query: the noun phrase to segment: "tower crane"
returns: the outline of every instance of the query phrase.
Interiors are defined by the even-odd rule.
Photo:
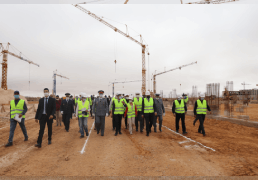
[[[116,82],[110,82],[109,86],[110,85],[113,84],[112,91],[112,97],[114,97],[114,84],[123,83],[128,83],[135,82],[139,82],[143,80],[133,80],[135,81],[130,81]]]
[[[143,40],[141,34],[140,37],[140,42],[129,35],[129,34],[127,31],[126,33],[118,29],[104,20],[93,13],[77,4],[76,4],[72,6],[74,6],[85,13],[102,23],[107,26],[114,30],[116,32],[117,32],[131,40],[141,46],[142,50],[142,90],[142,94],[145,95],[146,89],[146,76],[145,59],[145,52],[148,52],[148,56],[149,54],[147,47],[149,45],[143,44]]]
[[[0,43],[1,54],[0,55],[3,55],[3,60],[1,64],[2,64],[2,77],[1,88],[5,90],[7,90],[7,74],[8,62],[7,64],[8,58],[8,54],[20,59],[29,63],[30,64],[31,64],[35,65],[39,67],[39,65],[29,60],[25,59],[20,55],[17,55],[9,51],[9,46],[11,45],[8,41],[6,48],[4,47],[2,43]]]
[[[172,69],[162,72],[156,74],[156,72],[153,76],[153,87],[154,91],[153,91],[155,95],[156,91],[156,76],[163,74],[168,72],[173,71],[177,69],[181,70],[181,68],[195,64],[197,64],[197,60],[196,62],[192,62],[192,63],[180,66],[176,68]]]
[[[66,77],[59,74],[57,74],[57,70],[53,72],[53,86],[52,95],[53,93],[56,97],[56,76],[58,76],[62,78],[68,79],[70,79]]]
[[[240,84],[243,85],[245,91],[245,87],[246,85],[250,85],[252,84],[247,84],[244,82]]]

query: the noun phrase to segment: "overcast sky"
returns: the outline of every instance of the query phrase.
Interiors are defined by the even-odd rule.
[[[177,93],[191,93],[193,84],[198,86],[198,91],[205,92],[207,83],[221,83],[221,92],[227,81],[234,81],[234,90],[242,89],[241,83],[245,81],[251,85],[245,88],[255,88],[257,83],[258,35],[258,5],[182,5],[125,5],[81,5],[98,15],[112,20],[106,20],[123,31],[127,30],[122,22],[130,27],[129,31],[130,35],[138,39],[139,32],[148,43],[150,54],[150,75],[156,70],[159,72],[173,68],[196,61],[199,64],[190,66],[171,72],[157,76],[157,91],[163,90],[166,96],[173,89],[177,89]],[[43,96],[43,88],[48,87],[52,92],[53,82],[53,72],[56,68],[63,75],[70,78],[70,80],[62,79],[57,76],[57,94],[62,95],[67,92],[74,94],[85,92],[89,94],[97,94],[98,90],[103,89],[106,94],[111,94],[112,90],[108,83],[114,81],[141,80],[142,68],[141,47],[137,44],[109,28],[71,5],[0,5],[0,42],[5,43],[9,42],[31,60],[38,63],[40,67],[30,65],[30,79],[31,83],[29,91],[29,64],[14,57],[8,55],[8,88],[15,90],[20,90],[22,95]],[[135,83],[115,84],[115,91],[121,91],[125,93],[133,93],[141,88],[141,82],[133,82]],[[115,58],[117,62],[116,71],[114,62]],[[10,51],[18,53],[11,48]],[[146,66],[148,71],[148,62]]]

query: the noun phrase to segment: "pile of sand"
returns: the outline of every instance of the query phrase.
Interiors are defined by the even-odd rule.
[[[10,104],[10,101],[14,99],[14,90],[8,89],[9,90],[5,90],[1,88],[0,89],[0,105],[5,104]],[[26,100],[25,101],[27,105],[28,103],[25,97],[21,95],[20,94],[20,99]]]

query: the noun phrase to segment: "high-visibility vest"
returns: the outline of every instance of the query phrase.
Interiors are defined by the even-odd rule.
[[[24,109],[24,105],[25,101],[21,99],[20,99],[18,103],[17,104],[16,106],[15,104],[15,100],[13,100],[10,102],[11,110],[10,115],[11,113],[11,119],[12,119],[14,118],[16,114],[22,114],[22,113]],[[25,115],[23,115],[22,118],[25,118]]]
[[[77,104],[78,100],[77,102],[78,98],[75,98],[74,102],[75,100],[75,104]]]
[[[144,113],[154,113],[154,109],[153,106],[154,102],[153,98],[150,97],[150,101],[147,100],[147,98],[144,98]]]
[[[84,117],[89,117],[89,112],[87,112],[87,115],[83,115],[82,113],[82,109],[85,108],[87,111],[89,107],[89,101],[86,100],[84,104],[84,106],[81,100],[80,102],[79,100],[78,105],[78,116],[79,118]]]
[[[187,95],[185,100],[184,98],[184,102],[187,103],[188,101],[188,97]]]
[[[130,101],[127,105],[128,109],[127,116],[128,118],[135,117],[135,103],[133,103],[133,110],[131,107]]]
[[[184,104],[184,100],[181,100],[181,104],[180,105],[178,100],[175,100],[175,113],[177,113],[181,114],[185,113]]]
[[[142,97],[139,97],[139,102],[135,96],[134,101],[134,102],[137,108],[137,111],[142,111]]]
[[[113,101],[117,98],[113,97],[112,99],[111,106],[111,112],[112,110],[113,106],[112,108]]]
[[[87,100],[88,100],[90,105],[92,105],[92,101],[91,98],[87,98]]]
[[[196,113],[199,114],[206,114],[207,107],[207,103],[206,100],[203,100],[203,104],[200,100],[197,100],[197,106]]]
[[[116,99],[114,100],[115,106],[114,114],[124,114],[124,107],[121,99],[118,103],[118,100]]]

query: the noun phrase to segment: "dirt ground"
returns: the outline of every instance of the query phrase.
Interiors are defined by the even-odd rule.
[[[14,146],[7,148],[3,146],[7,142],[9,134],[9,126],[8,122],[0,124],[0,175],[13,176],[253,176],[258,175],[257,155],[258,143],[258,129],[247,127],[223,121],[218,121],[211,119],[205,119],[205,129],[208,136],[204,137],[197,132],[199,123],[193,126],[193,117],[186,116],[187,137],[197,142],[192,142],[185,138],[164,127],[162,128],[163,132],[152,132],[148,138],[145,133],[135,132],[131,135],[124,128],[124,119],[122,125],[122,135],[114,136],[112,129],[112,122],[110,117],[106,118],[106,123],[105,136],[98,135],[94,129],[92,129],[83,154],[81,152],[86,142],[86,137],[80,140],[78,130],[78,121],[74,118],[71,122],[70,132],[66,132],[63,126],[55,126],[55,120],[53,126],[53,131],[52,144],[47,146],[47,129],[46,127],[41,150],[33,146],[37,140],[40,125],[35,123],[34,119],[30,119],[26,120],[26,126],[30,141],[24,142],[24,138],[19,125],[16,129],[14,139]],[[175,120],[171,112],[166,112],[164,119],[163,125],[175,131]],[[93,127],[94,120],[90,118],[88,122],[89,130]],[[206,148],[203,146],[212,147],[215,151]]]

